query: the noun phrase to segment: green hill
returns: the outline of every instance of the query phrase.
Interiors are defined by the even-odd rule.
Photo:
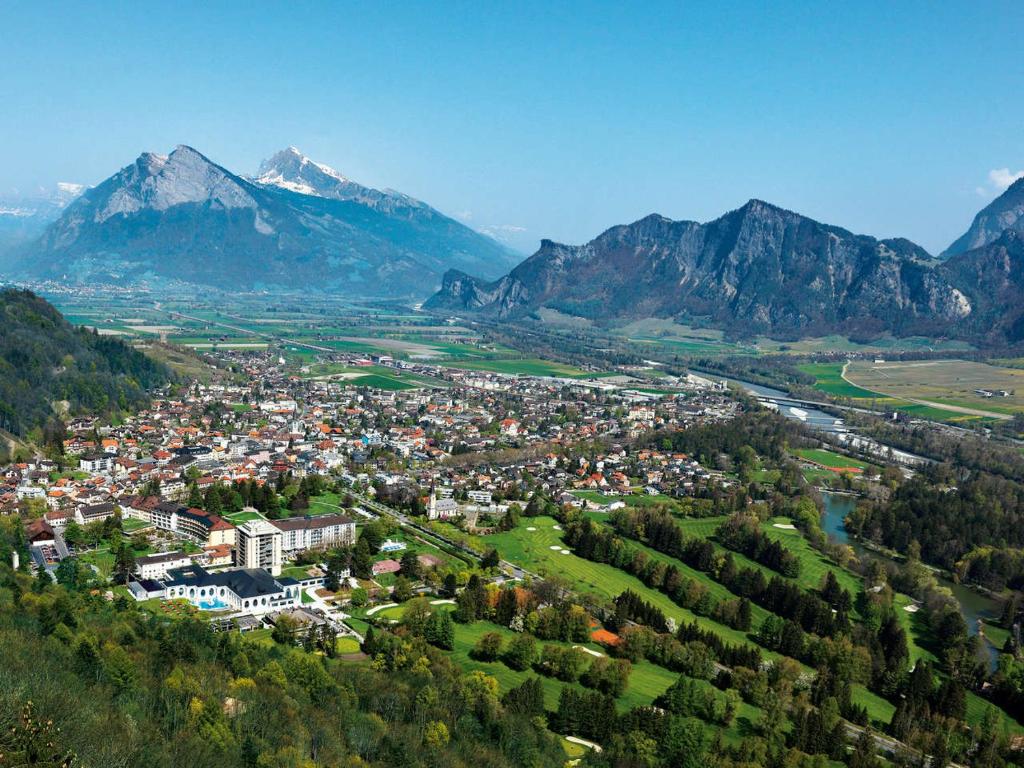
[[[0,292],[0,428],[22,438],[50,423],[59,410],[70,414],[103,413],[132,410],[147,403],[147,389],[167,382],[171,376],[169,369],[115,338],[101,336],[90,330],[73,326],[51,304],[29,291],[7,289]]]

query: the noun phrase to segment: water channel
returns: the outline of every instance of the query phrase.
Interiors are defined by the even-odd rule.
[[[857,497],[845,494],[822,492],[824,510],[822,520],[822,529],[832,540],[849,545],[860,558],[867,557],[882,559],[889,559],[883,554],[873,550],[868,550],[849,537],[844,525],[844,519],[853,509],[857,501]],[[1000,620],[1001,614],[1001,606],[998,602],[964,586],[937,575],[937,580],[940,585],[949,589],[958,603],[969,632],[972,636],[979,633],[979,620],[990,623]],[[994,670],[997,664],[999,651],[986,642],[984,647],[988,654],[990,670]]]
[[[800,421],[815,429],[827,432],[838,433],[846,431],[843,420],[825,412],[793,403],[789,395],[784,391],[735,379],[726,379],[732,383],[737,384],[756,396],[770,399],[778,410],[786,417]],[[822,528],[830,538],[840,543],[850,545],[859,557],[886,558],[883,554],[865,548],[850,538],[844,526],[844,518],[855,506],[858,497],[852,495],[823,492],[822,496],[824,505]],[[971,636],[979,632],[979,620],[990,623],[999,620],[1001,613],[1000,603],[962,585],[937,576],[939,584],[950,590],[957,601]],[[998,650],[985,643],[991,669],[995,668],[998,657]]]

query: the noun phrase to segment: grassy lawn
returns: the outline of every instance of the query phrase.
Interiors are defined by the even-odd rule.
[[[597,504],[606,505],[617,499],[617,497],[607,496],[596,491],[584,490],[571,491],[571,494],[585,501],[589,501]]]
[[[829,469],[843,470],[849,469],[865,471],[872,466],[865,462],[823,449],[799,449],[794,452],[801,458]]]
[[[820,552],[814,549],[799,530],[775,528],[775,524],[793,524],[788,518],[778,517],[770,520],[761,526],[768,536],[783,543],[786,549],[799,558],[801,565],[800,576],[795,580],[808,590],[817,589],[828,571],[833,573],[841,587],[847,590],[854,598],[861,590],[861,581],[856,575],[835,564]]]
[[[241,512],[228,513],[224,515],[224,519],[237,526],[249,521],[254,520],[263,519],[263,517],[260,513],[252,511],[239,511]]]
[[[112,573],[115,557],[107,548],[102,548],[87,552],[78,556],[79,561],[90,566],[94,566],[104,578],[109,579]]]
[[[512,531],[482,537],[488,545],[496,547],[503,558],[520,564],[529,570],[545,575],[558,575],[568,580],[578,591],[596,594],[611,600],[626,590],[631,590],[677,621],[695,622],[703,628],[715,632],[728,642],[748,646],[754,645],[744,633],[682,608],[661,592],[650,588],[640,580],[610,565],[584,560],[571,553],[563,554],[564,545],[561,532],[552,527],[557,523],[552,517],[524,518],[519,527]],[[536,527],[536,531],[528,531],[527,527]],[[551,546],[559,546],[561,550],[552,550]]]
[[[346,636],[338,638],[336,647],[339,654],[345,654],[358,653],[360,650],[359,643],[355,638]]]
[[[126,517],[122,519],[122,530],[127,533],[132,533],[141,529],[152,527],[152,524],[135,518]]]

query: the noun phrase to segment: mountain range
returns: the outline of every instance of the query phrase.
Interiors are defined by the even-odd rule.
[[[256,177],[247,178],[229,171],[190,147],[180,146],[166,156],[148,152],[68,205],[34,242],[19,249],[9,268],[13,276],[124,283],[171,280],[230,289],[317,289],[362,296],[421,296],[438,285],[445,270],[455,268],[494,278],[518,262],[518,255],[491,239],[451,219],[421,201],[391,190],[381,191],[359,185],[329,167],[309,160],[292,147],[263,162]]]
[[[968,338],[997,343],[1024,339],[1024,262],[1021,208],[1024,183],[1019,181],[979,214],[971,228],[939,260],[906,239],[876,240],[755,200],[708,223],[675,221],[654,214],[631,224],[613,227],[585,245],[571,246],[544,240],[539,250],[503,277],[489,281],[455,269],[445,274],[442,287],[424,306],[437,311],[468,312],[501,319],[529,318],[542,308],[605,323],[652,317],[707,323],[736,335],[766,334],[781,339],[840,333],[871,337],[882,333]]]
[[[53,190],[39,190],[28,195],[10,194],[0,196],[0,259],[12,252],[36,240],[50,223],[57,219],[65,208],[86,189],[83,185],[64,182],[59,182]]]

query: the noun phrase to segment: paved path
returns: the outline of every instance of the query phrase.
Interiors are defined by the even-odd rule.
[[[597,743],[573,736],[565,736],[566,741],[583,746],[598,752],[602,752],[602,747]]]

